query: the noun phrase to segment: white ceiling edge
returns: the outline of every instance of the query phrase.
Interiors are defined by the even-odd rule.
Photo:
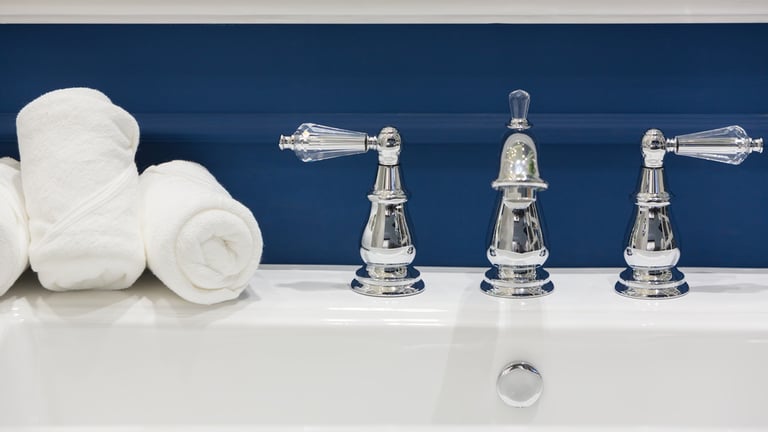
[[[768,0],[579,0],[371,0],[178,0],[0,0],[0,23],[342,23],[682,23],[729,23],[768,22]]]

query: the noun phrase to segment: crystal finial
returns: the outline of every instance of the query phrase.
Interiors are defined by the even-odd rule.
[[[511,115],[511,119],[509,125],[512,128],[526,129],[530,126],[527,120],[527,116],[530,103],[530,97],[529,93],[521,89],[519,89],[509,93],[509,103]]]

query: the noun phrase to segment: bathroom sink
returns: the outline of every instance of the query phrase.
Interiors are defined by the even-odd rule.
[[[239,300],[211,307],[188,304],[147,274],[134,287],[125,291],[52,293],[41,288],[33,275],[26,275],[0,302],[0,430],[125,430],[428,431],[526,430],[543,431],[647,430],[767,430],[766,395],[768,382],[768,270],[685,269],[692,292],[675,300],[652,301],[623,298],[613,291],[619,269],[549,269],[556,288],[551,295],[539,299],[513,300],[485,296],[479,289],[482,269],[420,268],[427,289],[416,297],[376,298],[356,294],[348,288],[354,267],[264,266]],[[541,373],[544,387],[539,401],[529,408],[508,407],[497,395],[496,382],[502,368],[515,361],[527,361]]]

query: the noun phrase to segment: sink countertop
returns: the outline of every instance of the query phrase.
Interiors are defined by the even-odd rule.
[[[556,290],[547,297],[523,300],[495,298],[482,293],[478,287],[485,269],[420,267],[427,289],[417,296],[397,298],[373,298],[354,293],[348,288],[355,266],[264,265],[251,281],[250,285],[238,299],[212,306],[195,305],[180,299],[148,272],[132,287],[122,291],[51,292],[42,288],[32,272],[26,273],[0,301],[0,315],[19,322],[29,321],[45,323],[65,322],[92,325],[108,324],[182,326],[235,326],[256,324],[271,325],[373,325],[448,326],[462,325],[516,327],[600,326],[610,322],[613,327],[641,328],[667,325],[702,330],[724,330],[748,326],[753,330],[768,329],[768,269],[683,269],[692,291],[684,297],[668,300],[638,300],[621,297],[612,290],[620,269],[549,269]]]

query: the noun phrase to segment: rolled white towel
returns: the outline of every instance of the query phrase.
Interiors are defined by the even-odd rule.
[[[259,226],[249,209],[234,199],[202,165],[186,161],[172,161],[148,168],[140,175],[141,207],[141,221],[149,268],[163,283],[185,300],[200,304],[213,304],[238,297],[258,268],[263,248],[263,242]]]
[[[19,162],[11,158],[5,157],[0,159],[0,210],[0,264],[0,295],[5,294],[8,290],[28,266],[28,254],[29,240],[28,223],[22,190],[19,166]]]
[[[22,181],[29,218],[31,267],[37,272],[43,287],[57,291],[80,289],[121,289],[130,286],[140,276],[146,265],[138,218],[138,172],[134,161],[139,139],[139,128],[134,118],[99,91],[85,88],[69,88],[44,94],[23,108],[17,118],[17,131],[21,161]]]

